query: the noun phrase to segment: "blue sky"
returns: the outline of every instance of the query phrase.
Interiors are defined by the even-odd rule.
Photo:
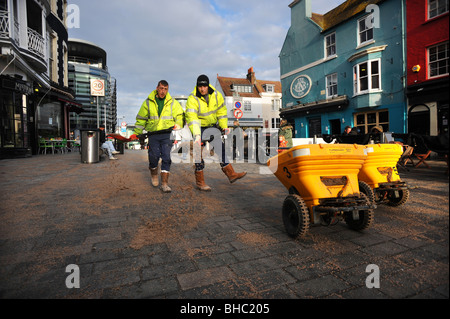
[[[195,87],[196,78],[201,74],[209,75],[211,84],[215,85],[217,75],[244,78],[248,69],[253,66],[257,79],[268,80],[280,80],[280,74],[278,57],[290,24],[290,0],[168,0],[164,1],[148,0],[108,0],[68,0],[69,4],[76,4],[80,10],[80,28],[69,28],[69,38],[81,39],[92,42],[103,48],[108,54],[108,68],[111,75],[117,79],[118,91],[118,117],[124,116],[127,123],[134,124],[135,117],[142,103],[155,88],[159,80],[164,79],[169,82],[171,95],[189,95]],[[324,14],[345,1],[343,0],[311,0],[313,12]]]

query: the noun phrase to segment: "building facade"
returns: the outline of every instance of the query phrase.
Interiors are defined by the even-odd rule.
[[[408,126],[409,132],[426,135],[448,134],[449,104],[449,25],[449,0],[406,0],[407,20],[407,68]]]
[[[0,0],[0,95],[1,120],[0,135],[1,157],[29,156],[38,152],[39,138],[61,137],[69,138],[69,130],[68,119],[71,112],[81,112],[79,106],[74,99],[73,93],[68,86],[67,63],[67,45],[68,33],[65,25],[67,1],[63,0]]]
[[[68,51],[69,51],[68,65],[69,69],[69,86],[75,93],[76,98],[83,108],[83,113],[77,114],[72,114],[70,119],[71,129],[75,131],[82,130],[96,129],[101,125],[105,125],[107,132],[115,132],[117,123],[117,100],[116,96],[117,82],[115,78],[111,77],[107,67],[107,54],[104,50],[93,43],[87,41],[75,39],[69,39]],[[93,93],[91,87],[91,80],[102,80],[104,84],[104,96],[98,96]]]
[[[281,82],[277,81],[258,80],[256,76],[253,68],[249,68],[246,78],[234,78],[217,76],[216,89],[223,94],[228,111],[229,126],[232,127],[235,120],[239,120],[241,128],[278,128],[280,123],[280,116],[279,112],[281,105],[282,94],[281,93]]]
[[[283,102],[281,116],[287,118],[289,122],[295,126],[295,138],[309,138],[323,134],[341,134],[346,126],[357,127],[361,133],[367,133],[375,126],[381,126],[387,131],[402,133],[407,131],[405,89],[406,85],[405,63],[406,59],[405,10],[404,0],[367,1],[349,0],[322,16],[311,12],[311,0],[297,0],[288,5],[291,9],[291,25],[280,53],[280,61]]]

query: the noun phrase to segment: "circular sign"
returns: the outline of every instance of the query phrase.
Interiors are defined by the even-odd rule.
[[[126,127],[127,125],[127,123],[126,122],[122,122],[121,125],[122,127]]]
[[[312,87],[312,82],[310,77],[306,75],[302,75],[294,79],[294,80],[291,85],[291,93],[293,97],[298,98],[302,98],[309,94],[310,91]]]
[[[242,106],[241,102],[236,102],[235,105],[236,108],[240,109]]]
[[[101,91],[105,88],[104,87],[103,81],[97,80],[96,80],[92,82],[92,89],[95,91]]]
[[[234,111],[234,115],[236,119],[241,119],[243,116],[243,111],[239,109],[237,109]]]

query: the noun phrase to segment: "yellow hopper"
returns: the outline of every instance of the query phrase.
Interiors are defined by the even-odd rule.
[[[365,194],[361,193],[359,189],[358,175],[367,157],[366,148],[360,145],[336,144],[314,144],[297,146],[274,157],[268,161],[268,165],[274,174],[286,188],[290,194],[283,203],[283,221],[289,236],[296,237],[306,234],[310,224],[323,224],[330,225],[342,219],[354,230],[362,230],[370,227],[373,219],[373,211],[375,207],[370,201]]]
[[[360,189],[368,196],[370,200],[378,204],[385,203],[391,206],[400,206],[407,202],[409,198],[409,191],[405,182],[402,181],[398,173],[397,166],[399,160],[403,152],[402,146],[397,144],[375,144],[371,145],[365,145],[368,155],[358,176],[360,183]]]

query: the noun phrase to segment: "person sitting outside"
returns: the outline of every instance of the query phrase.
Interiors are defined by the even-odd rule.
[[[282,119],[280,125],[279,136],[284,136],[284,137],[287,142],[287,148],[292,148],[293,146],[293,139],[292,141],[293,133],[293,129],[292,125],[290,125],[286,119]]]
[[[117,158],[113,156],[120,153],[121,152],[116,151],[116,150],[112,142],[113,141],[106,140],[105,126],[103,125],[101,125],[99,129],[100,129],[100,140],[101,148],[105,150],[110,160],[117,160]]]
[[[279,146],[278,153],[282,153],[284,150],[284,148],[287,148],[287,144],[288,144],[284,136],[280,135],[279,138]]]
[[[352,131],[352,127],[350,126],[346,126],[343,133],[344,136],[350,135],[350,134]]]

